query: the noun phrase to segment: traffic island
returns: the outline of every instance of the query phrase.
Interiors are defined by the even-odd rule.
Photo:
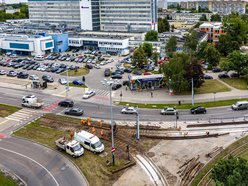
[[[1,104],[0,105],[0,117],[6,117],[20,110],[22,108],[18,107],[9,105]]]

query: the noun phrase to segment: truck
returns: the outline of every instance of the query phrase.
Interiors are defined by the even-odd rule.
[[[100,153],[104,151],[104,145],[100,140],[98,137],[93,134],[83,130],[77,133],[76,131],[74,134],[74,140],[78,141],[84,148],[89,150],[95,153]]]
[[[22,97],[22,103],[21,103],[23,107],[26,107],[38,109],[42,107],[44,104],[41,100],[40,100],[34,95],[29,95]]]
[[[81,146],[78,141],[74,140],[72,140],[70,141],[65,139],[65,137],[62,137],[55,141],[55,143],[58,149],[61,151],[63,150],[64,151],[68,154],[74,157],[78,157],[84,154],[84,150]]]

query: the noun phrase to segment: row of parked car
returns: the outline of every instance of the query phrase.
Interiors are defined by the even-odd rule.
[[[53,63],[47,63],[37,62],[25,59],[14,59],[12,60],[0,61],[0,66],[13,67],[11,68],[17,69],[34,70],[45,72],[49,72],[56,73],[58,74],[63,72],[67,69],[74,70],[79,68],[79,66],[69,65]]]

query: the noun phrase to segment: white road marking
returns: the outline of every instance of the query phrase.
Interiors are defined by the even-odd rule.
[[[44,169],[52,178],[56,184],[58,186],[59,186],[58,182],[57,181],[53,175],[52,176],[51,172],[38,162],[31,158],[27,156],[11,150],[4,148],[0,147],[0,149],[14,154],[18,155],[31,161],[35,163]]]
[[[6,121],[2,121],[0,124],[0,125],[7,122],[9,120],[4,120]]]

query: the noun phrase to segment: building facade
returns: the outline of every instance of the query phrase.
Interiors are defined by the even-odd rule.
[[[218,43],[220,35],[224,34],[224,32],[222,27],[222,23],[220,22],[208,22],[201,24],[199,27],[199,31],[204,32],[208,34],[208,39],[209,41],[214,43],[215,46]]]
[[[226,15],[231,13],[232,12],[237,12],[240,14],[245,14],[246,8],[246,0],[209,0],[205,1],[192,1],[180,2],[180,4],[181,8],[190,9],[194,9],[198,10],[199,8],[200,7],[206,9],[206,8],[210,10],[211,12]]]
[[[127,0],[100,0],[100,13],[101,31],[111,31],[134,32],[146,32],[152,30],[157,30],[157,0],[132,0],[134,1]]]
[[[30,35],[26,35],[8,34],[0,34],[0,49],[17,54],[26,55],[32,55],[34,56],[41,55],[52,52],[52,51],[54,47],[54,42],[52,38],[52,36]]]
[[[98,50],[105,53],[106,52],[113,52],[117,54],[121,54],[126,50],[128,50],[129,44],[129,37],[121,36],[111,36],[105,35],[85,34],[81,34],[79,35],[70,35],[68,39],[69,46],[72,47],[77,47],[85,49]]]

